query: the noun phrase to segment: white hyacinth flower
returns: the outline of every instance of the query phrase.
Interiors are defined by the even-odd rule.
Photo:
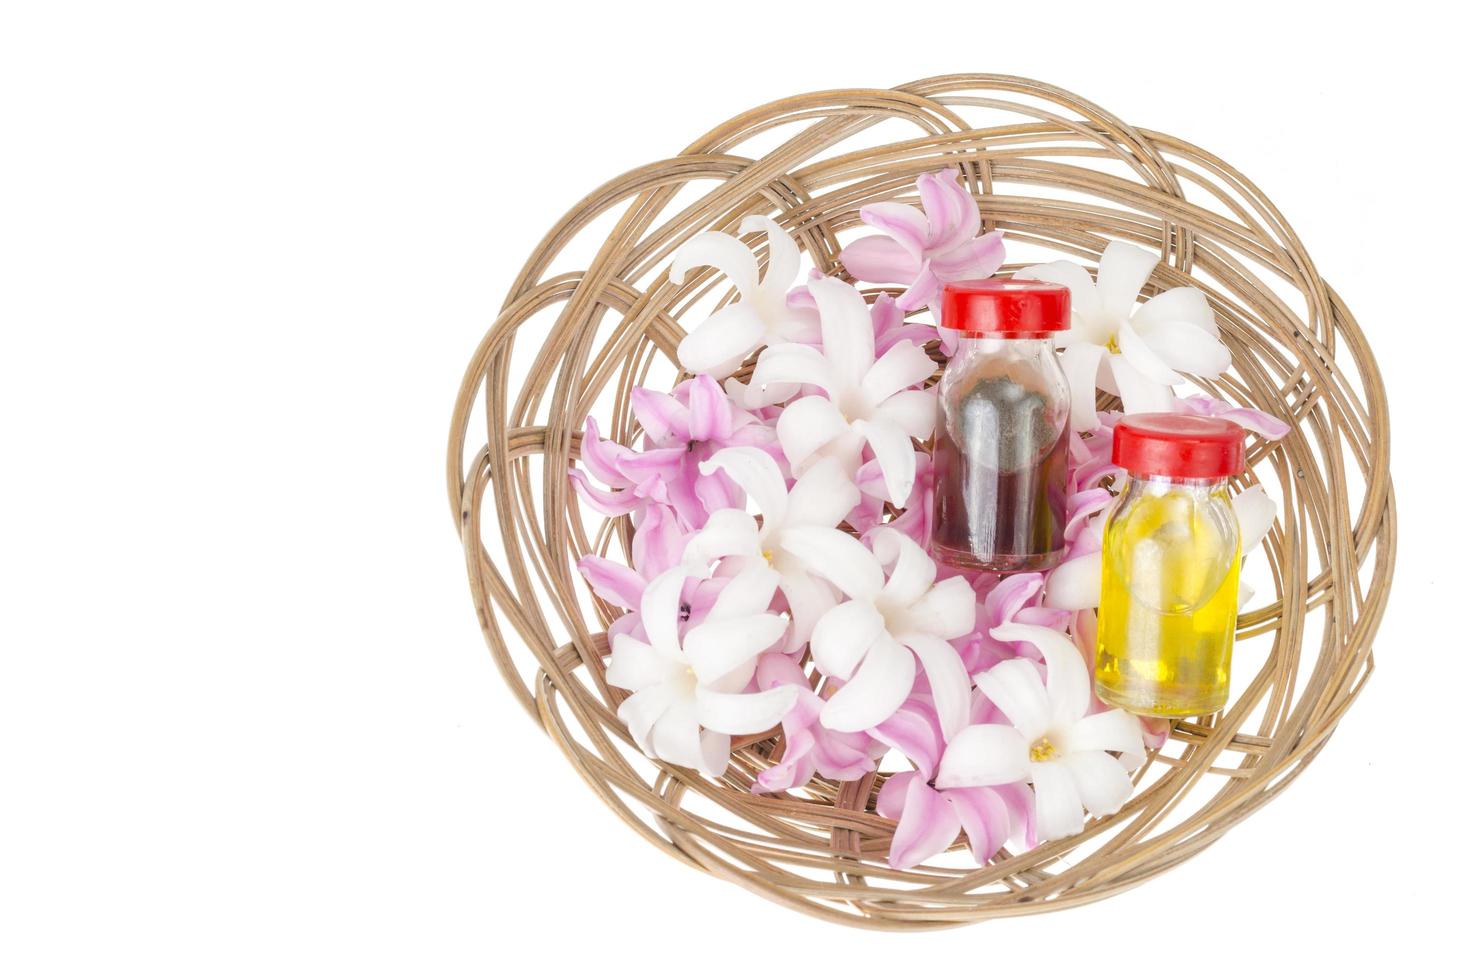
[[[915,480],[915,449],[910,439],[927,439],[935,429],[935,393],[913,388],[932,376],[937,366],[921,346],[902,340],[876,359],[873,324],[867,304],[857,290],[837,279],[819,279],[807,284],[820,313],[821,350],[802,344],[785,344],[768,348],[758,359],[752,381],[754,385],[803,384],[819,387],[824,394],[804,396],[786,406],[777,422],[777,436],[794,472],[801,473],[822,458],[834,458],[851,474],[860,468],[865,442],[878,460],[890,501],[902,507]]]
[[[1061,362],[1071,390],[1071,423],[1082,432],[1096,427],[1095,388],[1120,395],[1126,414],[1173,411],[1171,386],[1183,381],[1179,371],[1210,377],[1221,374],[1231,364],[1231,355],[1219,338],[1219,331],[1205,294],[1193,287],[1171,288],[1136,308],[1137,297],[1159,260],[1155,254],[1125,243],[1111,242],[1103,252],[1095,281],[1084,268],[1066,259],[1024,268],[1014,277],[1067,285],[1072,295],[1072,328],[1057,335],[1056,341],[1062,348]]]
[[[680,342],[677,352],[680,363],[689,373],[710,375],[722,379],[733,373],[749,355],[759,347],[815,337],[815,319],[810,310],[789,305],[786,298],[800,270],[800,250],[775,220],[754,214],[742,220],[739,233],[767,232],[768,270],[762,281],[756,256],[738,237],[719,232],[702,232],[686,242],[675,253],[668,277],[672,283],[681,285],[690,269],[706,266],[717,268],[732,282],[740,295],[738,301],[718,310]]]
[[[728,766],[731,736],[762,733],[777,725],[796,700],[795,686],[746,693],[754,674],[758,656],[780,638],[787,626],[784,617],[767,612],[780,577],[763,567],[738,574],[722,589],[704,620],[679,637],[680,603],[687,572],[680,566],[658,576],[644,589],[639,612],[646,641],[617,633],[605,678],[613,686],[634,692],[618,706],[618,718],[625,723],[637,744],[647,755],[718,777]]]

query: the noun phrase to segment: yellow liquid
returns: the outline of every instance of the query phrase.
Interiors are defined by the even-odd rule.
[[[1161,496],[1144,495],[1128,502],[1130,510],[1113,516],[1105,531],[1096,666],[1096,691],[1101,700],[1139,715],[1178,718],[1214,712],[1226,703],[1229,692],[1229,669],[1238,602],[1239,544],[1236,524],[1230,513],[1220,522],[1210,499],[1174,489]]]

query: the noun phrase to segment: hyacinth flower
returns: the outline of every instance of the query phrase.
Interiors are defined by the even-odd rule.
[[[702,622],[681,622],[681,597],[687,573],[681,566],[660,574],[644,590],[640,603],[642,640],[631,634],[616,634],[605,677],[610,685],[633,692],[619,704],[617,713],[644,754],[718,777],[728,766],[732,736],[764,733],[777,725],[794,704],[798,693],[792,686],[750,691],[759,655],[775,643],[787,628],[785,619],[768,611],[780,578],[771,569],[749,569],[726,582]]]
[[[681,384],[670,394],[634,386],[631,397],[632,412],[643,433],[643,449],[635,450],[599,437],[594,420],[588,417],[580,457],[591,475],[613,488],[605,491],[593,485],[583,473],[573,469],[571,474],[577,494],[597,511],[611,517],[633,512],[646,500],[671,506],[683,531],[692,531],[703,525],[712,511],[735,506],[744,501],[739,488],[722,473],[704,473],[700,465],[721,449],[733,446],[776,446],[774,429],[737,407],[713,378],[702,375]]]
[[[1004,577],[989,588],[977,610],[977,621],[973,630],[955,643],[968,673],[973,675],[989,669],[1002,661],[1019,657],[1038,658],[1037,648],[1030,643],[1019,641],[1009,642],[996,637],[993,632],[1007,624],[1022,624],[1062,630],[1069,625],[1071,613],[1040,605],[1046,577],[1040,572],[1025,572]]]
[[[875,539],[872,550],[854,538],[823,535],[814,528],[796,534],[802,561],[841,590],[849,599],[828,611],[817,622],[811,641],[811,655],[818,669],[841,685],[827,702],[821,716],[824,726],[842,732],[862,731],[881,724],[898,710],[914,688],[918,663],[923,668],[943,733],[952,735],[967,723],[970,706],[970,682],[958,654],[948,641],[968,633],[975,621],[975,592],[962,576],[937,582],[936,567],[920,546],[902,534],[885,531]]]
[[[1096,426],[1096,387],[1120,396],[1126,414],[1173,411],[1172,386],[1184,380],[1180,372],[1212,377],[1229,368],[1232,356],[1221,340],[1207,296],[1194,287],[1171,288],[1136,308],[1137,298],[1159,260],[1155,254],[1125,243],[1111,241],[1100,258],[1097,277],[1093,280],[1084,268],[1066,259],[1028,267],[1015,274],[1015,278],[1054,282],[1070,288],[1072,309],[1071,328],[1056,337],[1062,347],[1061,362],[1071,391],[1071,424],[1082,431]]]
[[[859,503],[859,490],[835,460],[826,460],[806,471],[789,490],[777,462],[764,451],[753,446],[722,449],[700,468],[723,471],[740,486],[761,512],[760,526],[752,515],[738,508],[715,511],[704,526],[687,544],[683,558],[685,565],[697,571],[721,560],[721,575],[759,566],[776,570],[790,620],[783,649],[793,653],[807,642],[819,617],[837,603],[832,587],[811,573],[803,555],[818,540],[836,545],[837,540],[857,543],[836,525]]]
[[[819,724],[825,700],[813,691],[803,671],[791,657],[780,653],[768,653],[761,658],[757,670],[757,684],[761,691],[790,686],[797,690],[796,702],[780,721],[786,742],[782,758],[757,776],[752,793],[779,792],[805,785],[815,775],[841,781],[857,779],[876,769],[878,759],[888,747],[865,733],[843,733],[830,730]]]
[[[1182,413],[1217,418],[1225,418],[1268,440],[1279,440],[1289,433],[1290,426],[1259,410],[1236,405],[1205,395],[1198,394],[1174,400],[1174,409]]]
[[[682,284],[689,270],[706,266],[717,268],[730,280],[739,294],[739,300],[718,310],[680,342],[677,351],[679,361],[688,372],[723,378],[734,373],[746,358],[759,347],[786,342],[804,342],[815,339],[815,318],[807,308],[789,303],[787,298],[800,269],[800,250],[775,220],[754,214],[743,219],[738,229],[743,234],[766,231],[769,267],[762,279],[756,255],[737,237],[712,230],[695,235],[675,252],[668,279],[676,285]]]
[[[1008,642],[1028,641],[1038,648],[1046,668],[1046,678],[1031,660],[1006,660],[975,678],[981,691],[1011,724],[979,724],[966,727],[947,743],[935,782],[938,788],[992,787],[1028,780],[1033,788],[1036,833],[1041,840],[1056,840],[1082,831],[1085,811],[1098,818],[1117,812],[1134,793],[1130,775],[1146,758],[1141,728],[1134,717],[1119,708],[1091,714],[1090,674],[1070,638],[1060,631],[1016,624],[997,628],[995,638]]]
[[[932,784],[946,743],[931,705],[919,696],[912,696],[892,718],[873,733],[905,754],[917,769],[891,775],[880,789],[877,804],[879,815],[897,821],[888,859],[893,868],[907,868],[921,864],[952,846],[964,830],[975,862],[984,864],[1007,843],[1029,847],[1036,845],[1031,796],[1024,784],[939,790]]]
[[[676,518],[671,508],[656,504],[645,507],[636,524],[632,549],[632,562],[631,566],[596,555],[586,555],[577,562],[577,566],[596,594],[609,603],[630,610],[638,610],[643,592],[654,578],[679,564],[687,535],[680,531]]]
[[[937,366],[922,348],[903,340],[876,359],[872,320],[862,296],[852,287],[837,279],[818,279],[807,286],[817,304],[821,325],[821,349],[801,344],[784,344],[768,348],[757,361],[751,385],[780,383],[811,386],[822,393],[804,395],[786,405],[776,423],[777,438],[794,473],[801,473],[822,458],[836,459],[850,475],[861,467],[866,444],[879,462],[891,503],[902,506],[915,480],[915,448],[911,440],[928,438],[935,426],[935,395],[916,388],[934,373]]]
[[[937,311],[945,283],[988,278],[997,272],[1006,256],[1001,232],[981,235],[982,219],[975,197],[959,182],[957,169],[948,168],[919,176],[917,186],[923,211],[902,203],[890,202],[868,205],[859,210],[862,223],[880,232],[854,241],[842,250],[839,259],[852,277],[863,282],[906,285],[896,302],[904,312],[927,307]],[[943,350],[954,350],[955,331],[940,330]]]

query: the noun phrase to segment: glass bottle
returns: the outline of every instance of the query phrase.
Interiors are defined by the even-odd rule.
[[[1239,598],[1240,534],[1227,479],[1243,469],[1243,431],[1227,420],[1170,414],[1145,414],[1122,417],[1114,432],[1112,460],[1129,471],[1129,480],[1106,521],[1094,686],[1101,700],[1139,715],[1175,718],[1207,714],[1223,708],[1229,696],[1229,671]]]
[[[946,285],[942,301],[941,325],[960,332],[960,341],[937,386],[938,416],[933,448],[934,510],[931,550],[934,559],[956,567],[1005,573],[1041,569],[1055,565],[1064,555],[1069,404],[1068,383],[1054,351],[1053,334],[1069,327],[1070,293],[1064,286],[1028,280],[989,280]]]

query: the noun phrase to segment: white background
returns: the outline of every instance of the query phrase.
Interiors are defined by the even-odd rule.
[[[919,971],[1026,976],[1287,975],[1278,958],[1324,972],[1450,962],[1472,930],[1475,820],[1473,526],[1475,341],[1473,53],[1456,5],[1138,4],[534,4],[259,4],[6,4],[0,35],[0,434],[4,447],[0,709],[0,973],[7,977],[244,976],[734,975]],[[612,817],[518,709],[493,668],[476,626],[441,477],[446,423],[464,364],[533,243],[570,204],[611,175],[674,152],[712,125],[763,101],[816,88],[889,85],[959,70],[1028,74],[1084,94],[1132,123],[1178,135],[1228,158],[1271,195],[1358,316],[1379,356],[1392,401],[1401,544],[1397,586],[1377,645],[1378,673],[1320,758],[1288,792],[1192,862],[1123,896],[1079,910],[922,936],[874,935],[815,923],[663,858]]]

